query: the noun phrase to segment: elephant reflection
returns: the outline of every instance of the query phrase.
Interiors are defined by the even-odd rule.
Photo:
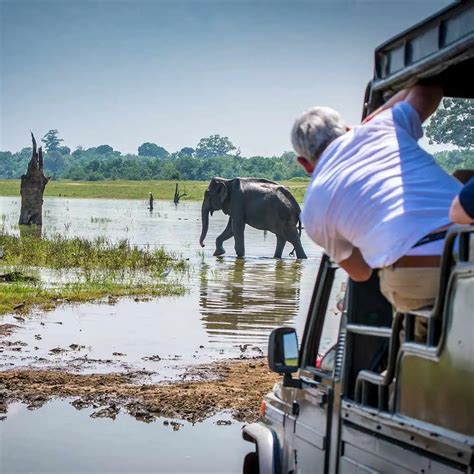
[[[207,265],[202,265],[200,280],[200,310],[205,328],[211,338],[219,342],[230,339],[241,340],[247,338],[258,339],[264,342],[272,329],[279,326],[291,324],[298,313],[300,297],[301,261],[253,261],[238,259],[232,261],[219,261],[213,270]]]

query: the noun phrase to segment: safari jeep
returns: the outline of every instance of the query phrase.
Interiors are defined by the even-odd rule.
[[[474,226],[453,226],[446,238],[441,267],[440,289],[435,306],[407,314],[393,314],[392,307],[381,294],[376,272],[368,282],[357,283],[347,279],[347,275],[324,254],[320,266],[300,347],[295,330],[288,328],[277,328],[270,336],[268,355],[270,368],[284,376],[261,403],[261,421],[244,427],[242,436],[256,448],[245,457],[244,472],[277,473],[437,473],[474,473]],[[449,96],[474,98],[474,1],[457,3],[380,46],[375,50],[375,75],[366,92],[363,117],[400,89],[421,81],[439,81]],[[428,330],[425,340],[414,340],[415,318],[426,320]],[[459,176],[470,176],[470,172],[465,170]]]

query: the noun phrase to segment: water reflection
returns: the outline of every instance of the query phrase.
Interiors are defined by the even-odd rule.
[[[72,408],[67,401],[54,401],[35,411],[29,411],[25,405],[15,404],[10,405],[7,419],[0,423],[0,473],[73,473],[164,472],[168,473],[201,472],[212,473],[241,472],[243,457],[253,448],[241,438],[241,423],[234,422],[229,426],[218,426],[216,421],[229,418],[223,413],[196,425],[181,421],[182,428],[174,432],[171,425],[163,425],[163,419],[149,424],[139,422],[124,414],[119,414],[116,420],[88,418],[92,410],[78,411]]]
[[[302,271],[302,262],[292,260],[248,259],[238,259],[232,260],[220,259],[213,268],[203,262],[200,273],[200,290],[199,305],[203,323],[211,342],[221,342],[225,339],[266,341],[269,333],[275,327],[292,324],[298,313],[300,298],[300,283]]]

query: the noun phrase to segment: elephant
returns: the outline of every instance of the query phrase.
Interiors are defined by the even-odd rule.
[[[235,250],[238,257],[243,257],[245,253],[244,232],[246,224],[260,230],[269,231],[276,235],[277,241],[274,258],[281,258],[283,250],[287,241],[293,244],[297,259],[306,259],[307,257],[300,241],[301,229],[300,215],[301,211],[300,206],[287,188],[275,182],[265,179],[245,178],[226,179],[214,176],[205,192],[201,210],[202,218],[202,230],[200,238],[200,244],[203,248],[209,225],[209,214],[221,209],[229,218],[226,228],[216,239],[216,249],[213,256],[223,255],[225,251],[222,243],[233,236],[235,241]]]

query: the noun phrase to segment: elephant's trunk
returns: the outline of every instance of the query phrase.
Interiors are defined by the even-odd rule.
[[[207,196],[205,196],[204,200],[203,200],[201,213],[202,219],[202,229],[199,242],[200,242],[201,247],[204,247],[204,241],[206,237],[208,231],[209,223],[209,215],[211,211],[209,200]]]

